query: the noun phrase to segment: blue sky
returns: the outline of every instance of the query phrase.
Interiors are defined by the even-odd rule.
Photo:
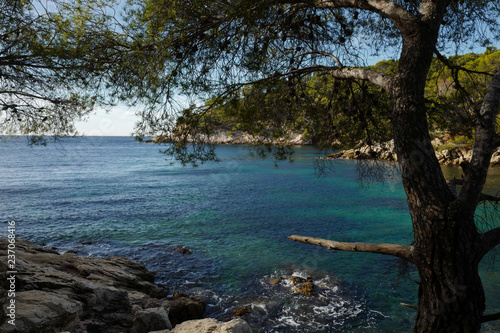
[[[131,136],[134,130],[135,123],[140,119],[135,113],[135,109],[123,105],[119,105],[112,108],[107,112],[104,110],[98,110],[93,114],[89,116],[87,121],[81,121],[76,123],[76,127],[79,133],[88,136]],[[372,56],[365,59],[369,65],[377,63],[378,61],[390,59],[392,57],[381,55],[376,57]],[[468,50],[461,53],[462,54],[468,53],[468,52],[481,53],[485,52],[486,47],[479,47],[473,50]],[[499,49],[500,45],[494,45]],[[184,102],[187,106],[190,103]],[[181,100],[185,100],[184,96]]]

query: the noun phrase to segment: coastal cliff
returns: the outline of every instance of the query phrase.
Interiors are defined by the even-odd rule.
[[[269,141],[260,136],[254,136],[246,132],[238,130],[234,131],[222,130],[217,130],[211,136],[201,135],[199,139],[195,139],[192,137],[188,137],[186,141],[190,142],[201,141],[212,144],[256,144]],[[291,133],[286,137],[275,139],[268,143],[276,144],[305,145],[311,145],[313,141],[309,138],[304,138],[303,134],[295,133]],[[163,143],[170,143],[179,141],[178,137],[172,136],[161,135],[153,137],[150,141],[149,139],[144,142]]]
[[[212,319],[201,319],[205,310],[205,302],[183,293],[173,292],[171,296],[167,287],[154,284],[154,273],[149,271],[142,265],[121,257],[101,258],[81,257],[69,252],[62,254],[53,249],[43,248],[21,239],[15,240],[15,266],[8,267],[7,253],[9,242],[4,237],[0,242],[0,298],[2,305],[0,312],[0,332],[8,332],[38,333],[47,332],[98,333],[116,333],[120,332],[141,333],[155,332],[170,333],[188,332],[190,328],[206,324],[207,320],[220,329],[216,332],[250,333],[250,329],[247,323],[239,318],[226,323],[217,322]]]

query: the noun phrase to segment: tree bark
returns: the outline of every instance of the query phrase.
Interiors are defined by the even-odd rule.
[[[478,252],[479,236],[474,226],[474,220],[469,221],[458,219],[455,214],[455,219],[432,220],[421,217],[418,222],[424,225],[434,226],[416,236],[416,251],[414,261],[418,268],[420,279],[418,312],[414,332],[478,332],[480,328],[482,315],[485,308],[485,297],[478,271],[480,256]]]
[[[320,4],[330,8],[347,7],[357,7],[374,12],[390,20],[402,34],[402,49],[397,72],[392,78],[345,68],[330,68],[329,73],[337,78],[352,77],[369,81],[382,87],[391,94],[391,111],[394,140],[403,183],[413,224],[414,242],[409,255],[397,255],[402,253],[396,245],[328,242],[324,240],[293,236],[292,239],[340,250],[390,254],[408,258],[416,265],[420,277],[419,298],[414,332],[478,332],[484,319],[485,297],[478,271],[478,265],[484,254],[500,241],[500,229],[495,229],[483,235],[478,234],[474,219],[475,209],[479,200],[491,155],[495,121],[499,103],[500,75],[495,76],[493,86],[489,91],[496,91],[485,98],[486,108],[482,109],[476,129],[477,137],[471,171],[466,176],[461,192],[457,197],[445,180],[431,143],[424,98],[426,78],[436,46],[439,31],[446,9],[451,0],[423,0],[419,2],[418,14],[411,14],[390,1],[357,1],[353,0],[325,1],[319,0],[316,5]]]
[[[414,241],[413,263],[417,266],[420,278],[419,300],[414,332],[479,332],[485,301],[483,289],[478,273],[480,236],[475,227],[473,211],[466,214],[455,204],[456,196],[450,191],[434,152],[429,134],[424,99],[424,88],[427,74],[432,58],[443,10],[438,1],[433,3],[424,1],[429,5],[421,11],[424,15],[417,29],[403,36],[403,47],[398,70],[393,80],[391,89],[393,130],[396,150],[413,225]]]

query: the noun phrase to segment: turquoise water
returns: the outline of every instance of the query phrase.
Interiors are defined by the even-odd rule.
[[[402,186],[397,178],[364,188],[358,184],[354,161],[337,161],[333,163],[334,175],[318,179],[314,164],[318,152],[312,148],[296,148],[293,163],[283,162],[276,168],[272,160],[252,157],[247,146],[220,146],[217,151],[222,163],[209,163],[196,168],[171,165],[158,151],[161,147],[151,144],[142,144],[125,137],[90,137],[67,140],[44,147],[27,147],[24,140],[0,144],[1,162],[0,194],[2,234],[7,232],[7,221],[16,220],[17,236],[42,245],[58,247],[62,251],[71,250],[83,255],[100,256],[121,255],[140,261],[157,272],[158,281],[167,285],[172,290],[181,290],[205,299],[208,304],[207,315],[224,320],[230,319],[232,309],[245,304],[254,310],[245,317],[257,332],[411,332],[414,310],[400,306],[400,303],[416,304],[417,287],[411,277],[403,280],[398,273],[398,261],[391,257],[372,254],[337,252],[288,240],[287,236],[297,234],[341,241],[384,242],[408,245],[412,240],[410,219]],[[487,313],[500,312],[498,268],[490,269],[485,265],[482,275],[488,299]],[[294,293],[287,277],[293,274],[312,277],[317,289],[311,297]],[[194,251],[190,256],[171,251],[179,243]],[[487,189],[494,191],[499,178],[494,172]],[[273,285],[270,280],[279,276],[286,277],[280,285]],[[484,330],[500,329],[489,324]]]

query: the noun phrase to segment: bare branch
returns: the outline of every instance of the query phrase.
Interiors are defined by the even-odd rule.
[[[477,74],[489,76],[493,76],[493,74],[487,72],[471,70],[464,67],[452,64],[449,60],[438,51],[437,48],[434,48],[434,52],[437,58],[446,66],[451,69],[455,71],[462,71],[473,74]]]
[[[324,247],[337,250],[355,252],[368,252],[395,256],[412,262],[413,256],[413,247],[395,244],[373,243],[361,243],[357,242],[353,243],[341,242],[317,238],[296,235],[292,235],[288,237],[291,240]]]
[[[405,307],[411,308],[415,310],[418,310],[418,307],[417,306],[404,303],[401,303],[399,304]]]
[[[304,52],[303,56],[311,54],[317,54],[329,57],[333,59],[338,65],[341,68],[345,67],[343,65],[337,57],[332,54],[326,52],[320,51],[310,51],[305,53]]]
[[[500,197],[486,194],[482,193],[481,194],[479,198],[479,202],[484,201],[498,202],[500,201]]]
[[[315,65],[317,66],[312,66],[293,70],[282,74],[279,76],[296,75],[307,74],[316,72],[320,72],[327,73],[338,79],[355,79],[364,80],[376,85],[387,91],[389,91],[392,76],[372,70],[367,69],[363,68],[351,67],[345,67],[341,68],[337,67],[331,67],[319,65]]]
[[[481,258],[498,245],[500,245],[500,227],[496,228],[482,234],[482,238],[480,246],[479,258]]]
[[[365,80],[380,87],[388,92],[390,90],[391,76],[386,74],[381,73],[376,71],[362,68],[351,68],[345,67],[343,68],[333,69],[327,72],[336,78],[343,79],[350,79],[348,78],[356,79]]]
[[[333,9],[338,8],[356,8],[376,13],[390,20],[402,32],[411,29],[413,26],[412,22],[417,23],[417,18],[404,8],[399,5],[394,1],[386,0],[366,0],[362,1],[358,0],[317,0],[312,3],[304,0],[274,0],[274,4],[287,4],[296,5],[313,6],[317,8]]]
[[[394,1],[382,0],[368,0],[364,1],[354,0],[320,0],[315,3],[318,8],[357,8],[370,11],[389,19],[401,31],[408,29],[408,23],[416,21],[416,17],[399,5]]]
[[[481,323],[483,323],[491,321],[500,320],[500,312],[498,313],[487,315],[483,315],[481,318]]]

